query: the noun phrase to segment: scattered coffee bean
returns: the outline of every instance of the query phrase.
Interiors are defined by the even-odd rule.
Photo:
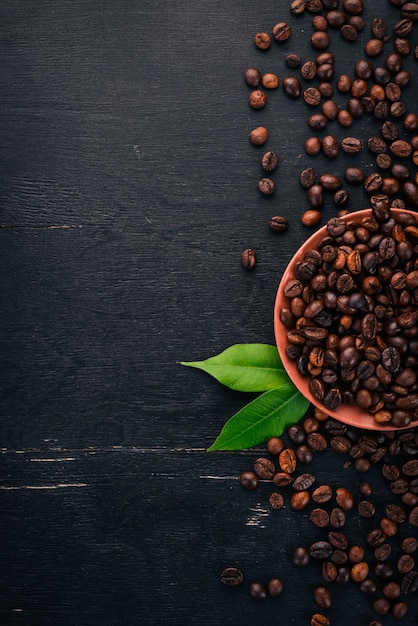
[[[222,571],[221,576],[221,582],[228,586],[236,586],[240,585],[243,581],[244,577],[242,571],[235,567],[227,567]]]
[[[250,270],[254,269],[256,265],[257,261],[257,255],[255,250],[251,248],[246,248],[241,254],[241,262],[244,268]]]

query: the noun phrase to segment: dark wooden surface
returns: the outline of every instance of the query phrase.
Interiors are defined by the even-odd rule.
[[[179,361],[207,358],[236,342],[274,342],[272,310],[280,274],[309,231],[299,223],[307,204],[298,180],[299,171],[311,162],[303,151],[308,110],[302,102],[289,101],[279,88],[264,111],[250,111],[242,72],[249,64],[285,76],[284,55],[296,51],[306,60],[316,58],[307,41],[312,15],[291,18],[287,0],[261,2],[176,0],[86,0],[3,0],[0,6],[0,50],[2,62],[0,85],[0,178],[1,366],[0,621],[6,626],[108,626],[224,624],[307,624],[314,609],[311,591],[317,580],[312,571],[300,574],[288,562],[293,547],[313,534],[306,515],[269,511],[267,484],[249,495],[236,484],[239,471],[250,468],[260,450],[206,455],[205,448],[213,441],[226,419],[244,404],[243,395],[226,390],[201,373],[180,367]],[[229,590],[219,583],[220,570],[231,563],[243,567],[247,581],[279,576],[285,581],[285,595],[260,605],[249,598],[245,589]],[[277,190],[272,198],[263,198],[258,191],[260,150],[249,145],[248,131],[261,123],[270,129],[269,147],[278,151]],[[331,624],[367,624],[373,615],[369,600],[349,587],[336,589]],[[252,36],[282,20],[290,21],[294,33],[290,41],[263,54],[254,48]],[[335,456],[327,455],[314,465],[317,474],[356,485],[360,479]],[[361,44],[353,49],[332,32],[332,50],[338,55],[338,71],[352,73],[353,60],[362,57]],[[372,172],[372,156],[364,152],[354,160],[343,155],[332,165],[319,157],[314,162],[318,171],[341,173],[348,163],[359,162]],[[259,265],[252,274],[244,271],[239,262],[240,251],[250,245],[259,251]],[[289,217],[290,231],[280,236],[268,229],[268,218],[276,213]],[[400,14],[384,1],[380,13],[392,27]],[[360,188],[351,189],[351,208],[362,208],[366,200]],[[349,134],[364,138],[371,131],[367,123],[356,122]],[[414,598],[405,624],[417,623],[418,605]],[[412,108],[418,95],[416,81],[405,95]],[[323,220],[336,212],[327,199]],[[374,11],[368,6],[364,40]],[[417,77],[416,60],[406,62]]]

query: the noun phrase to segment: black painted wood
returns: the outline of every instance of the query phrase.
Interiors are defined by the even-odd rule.
[[[0,137],[1,433],[0,527],[4,545],[1,563],[0,608],[1,624],[33,626],[119,626],[156,625],[308,623],[314,609],[312,590],[318,579],[312,570],[301,576],[288,562],[292,547],[314,534],[306,515],[293,515],[288,507],[274,515],[267,505],[269,485],[249,495],[236,484],[239,472],[250,467],[262,448],[240,453],[205,454],[226,419],[244,404],[244,397],[221,387],[202,373],[180,367],[179,361],[206,358],[237,342],[274,342],[272,309],[280,275],[297,247],[311,232],[299,223],[307,202],[298,180],[300,170],[311,162],[319,172],[342,172],[348,163],[359,163],[372,172],[373,158],[365,151],[354,159],[343,154],[333,163],[320,156],[311,161],[304,153],[308,106],[286,99],[281,90],[270,94],[265,111],[251,112],[242,72],[250,64],[285,75],[284,54],[296,51],[306,60],[316,57],[307,40],[312,15],[290,16],[289,2],[222,2],[127,0],[4,2],[0,5],[1,105]],[[219,583],[219,572],[228,564],[240,564],[248,581],[279,575],[286,583],[283,597],[259,605],[249,598],[245,589],[229,590]],[[261,152],[248,143],[249,130],[262,122],[271,130],[268,146],[279,151],[275,196],[264,199],[257,188]],[[371,601],[349,588],[336,588],[331,622],[340,626],[353,623],[366,624],[372,619]],[[264,54],[254,48],[252,37],[283,19],[292,24],[292,39]],[[317,475],[356,487],[360,478],[337,457],[328,455],[314,462]],[[338,57],[338,71],[352,73],[353,63],[370,31],[368,26],[354,49],[332,30],[332,49]],[[247,274],[239,264],[240,251],[250,245],[259,251],[258,267]],[[392,27],[400,15],[386,2],[372,9],[369,1],[364,14],[368,24],[378,8]],[[268,230],[268,218],[278,212],[290,220],[289,232],[282,235]],[[379,125],[370,119],[347,132],[332,126],[338,137],[350,134],[363,138]],[[350,206],[362,208],[367,200],[360,188],[353,188]],[[416,105],[417,83],[404,92],[411,110]],[[417,623],[418,605],[414,598],[405,624]],[[381,506],[386,496],[378,476],[374,475]],[[327,198],[323,221],[336,212]],[[416,60],[404,60],[416,79]]]

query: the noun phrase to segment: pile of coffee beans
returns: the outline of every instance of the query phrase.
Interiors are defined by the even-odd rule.
[[[330,617],[338,587],[353,585],[367,598],[370,609],[377,616],[369,621],[370,626],[379,626],[381,617],[387,614],[398,620],[408,614],[408,598],[418,590],[418,433],[413,429],[376,433],[346,426],[316,408],[302,423],[291,426],[283,436],[270,439],[266,445],[266,454],[256,458],[252,468],[241,473],[239,480],[242,487],[249,491],[262,490],[273,514],[280,515],[280,510],[289,508],[308,519],[318,534],[305,543],[294,544],[289,555],[289,566],[302,570],[309,568],[316,571],[317,581],[312,593],[311,604],[314,608],[311,619],[312,625],[331,624]],[[333,484],[333,475],[319,481],[310,468],[327,454],[341,457],[346,472],[353,472],[351,483],[357,486],[351,490],[339,483]],[[263,600],[272,595],[269,583],[252,582],[246,589],[254,599]],[[230,567],[221,574],[222,583],[236,586],[242,584],[245,576],[238,568]],[[378,472],[387,487],[386,497],[374,500],[373,478]],[[283,576],[270,585],[286,595],[286,573],[282,564]]]
[[[249,105],[254,110],[264,110],[272,92],[280,86],[286,97],[296,100],[300,99],[313,110],[307,119],[307,128],[312,134],[305,140],[304,151],[309,158],[322,153],[332,164],[332,171],[317,175],[312,165],[300,172],[300,182],[306,190],[307,207],[302,211],[301,220],[303,225],[310,228],[318,226],[322,219],[322,210],[330,194],[339,217],[350,211],[350,186],[361,186],[369,196],[384,194],[393,208],[418,209],[418,114],[408,110],[403,94],[413,78],[410,71],[404,68],[404,59],[414,56],[418,60],[418,46],[413,45],[414,28],[418,18],[418,3],[401,0],[387,0],[397,13],[394,24],[390,26],[378,15],[367,24],[363,16],[364,2],[360,0],[293,0],[290,4],[290,13],[297,16],[309,15],[312,29],[309,38],[314,57],[305,60],[296,52],[283,55],[284,67],[293,71],[282,77],[272,71],[263,73],[256,67],[248,67],[244,72],[244,80],[250,88]],[[266,54],[292,40],[292,28],[284,19],[272,26],[271,33],[259,32],[254,37],[255,46]],[[354,63],[351,75],[337,72],[338,60],[330,49],[334,36],[339,36],[354,46],[362,45],[362,57]],[[273,194],[277,186],[272,176],[278,162],[278,153],[270,148],[261,158],[262,177],[257,184],[261,193],[268,196]],[[340,174],[336,174],[335,161],[340,154],[355,155],[361,152],[372,159],[370,165],[374,170],[367,173],[365,169],[343,166]],[[266,125],[259,125],[249,132],[249,141],[257,148],[266,144],[270,135]],[[350,134],[340,139],[329,131],[334,123],[340,129],[350,129]],[[363,129],[370,126],[370,135],[364,140]],[[244,268],[253,269],[255,265],[248,266],[244,261]],[[271,227],[280,232],[286,229]]]
[[[297,363],[297,370],[301,375],[309,377],[309,389],[312,396],[328,410],[334,410],[342,404],[353,404],[373,414],[376,424],[390,424],[398,428],[408,426],[418,419],[418,220],[412,212],[391,210],[386,198],[375,195],[370,215],[359,221],[339,218],[329,220],[326,233],[315,249],[306,250],[302,259],[294,265],[294,273],[284,285],[284,292],[289,304],[280,309],[280,320],[288,330],[286,355]]]

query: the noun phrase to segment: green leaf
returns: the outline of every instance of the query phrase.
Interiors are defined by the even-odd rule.
[[[277,347],[272,345],[254,343],[256,344],[234,344],[219,354],[203,361],[181,362],[182,365],[198,368],[211,375],[222,384],[234,390],[245,392],[261,392],[273,389],[289,381],[288,376],[281,362],[278,352]]]
[[[240,450],[252,447],[265,442],[271,437],[279,436],[293,424],[298,422],[304,415],[309,405],[309,401],[301,394],[293,384],[289,382],[275,389],[266,392],[248,404],[228,420],[215,442],[208,448],[208,452],[219,450]]]

